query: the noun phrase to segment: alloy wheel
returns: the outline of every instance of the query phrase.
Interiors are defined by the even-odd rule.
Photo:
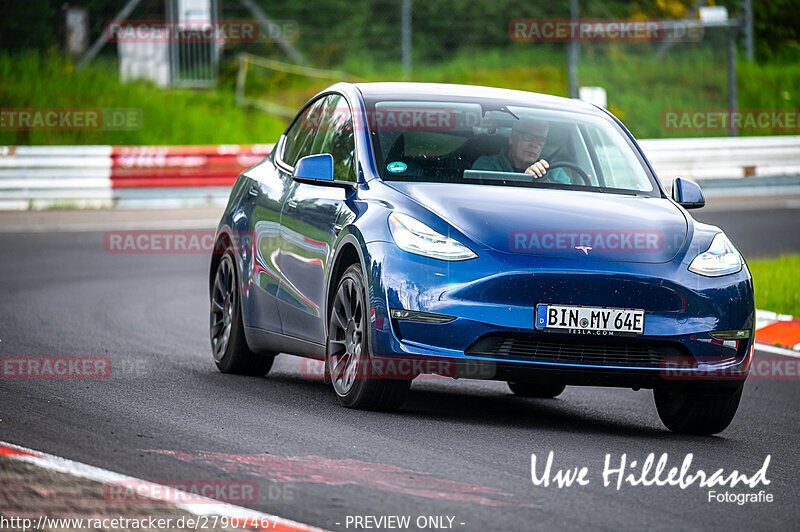
[[[345,395],[352,389],[362,365],[363,358],[364,328],[364,319],[361,298],[356,285],[351,279],[346,279],[340,286],[335,298],[333,307],[328,350],[329,358],[330,376],[336,393],[341,396]]]
[[[214,359],[219,362],[224,355],[229,344],[233,318],[233,311],[236,300],[235,280],[232,260],[229,255],[225,255],[222,259],[218,268],[214,284],[210,319],[211,323],[211,340]]]

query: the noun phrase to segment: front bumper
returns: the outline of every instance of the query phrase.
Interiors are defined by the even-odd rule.
[[[451,376],[519,381],[558,380],[565,383],[633,387],[686,386],[737,386],[746,378],[752,353],[754,321],[752,281],[746,267],[736,274],[715,278],[702,277],[688,271],[682,261],[662,264],[626,263],[525,256],[482,250],[478,259],[460,262],[444,262],[403,252],[391,243],[373,242],[367,245],[369,288],[372,309],[371,348],[374,356],[439,362]],[[534,308],[539,303],[645,309],[645,334],[635,337],[602,337],[538,331],[534,329]],[[455,316],[453,321],[438,324],[390,319],[391,308]],[[710,335],[713,331],[751,330],[748,340],[719,340]]]

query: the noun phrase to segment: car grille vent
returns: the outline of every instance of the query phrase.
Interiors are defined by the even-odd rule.
[[[479,339],[466,350],[467,355],[473,356],[515,360],[536,361],[555,363],[588,364],[613,366],[659,367],[664,357],[687,357],[687,351],[681,346],[648,342],[620,341],[587,341],[571,338],[561,339],[550,335],[545,338],[537,336],[503,336],[491,335]]]

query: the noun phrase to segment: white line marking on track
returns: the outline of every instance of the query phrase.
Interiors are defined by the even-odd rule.
[[[173,506],[198,516],[224,516],[245,521],[252,520],[257,523],[263,520],[270,524],[269,529],[286,530],[309,532],[323,532],[322,529],[273,515],[263,513],[192,494],[190,498],[194,500],[204,500],[208,503],[181,503],[170,500],[169,496],[163,497],[158,496],[163,490],[158,489],[160,485],[71,460],[13,444],[0,441],[0,447],[6,447],[31,454],[29,455],[13,455],[9,458],[33,464],[42,468],[102,483],[115,482],[136,482],[137,486],[150,487],[147,491],[149,498],[166,502]]]
[[[755,351],[761,351],[773,354],[781,355],[794,358],[800,358],[800,351],[795,351],[791,349],[769,345],[768,344],[756,343],[755,346]]]

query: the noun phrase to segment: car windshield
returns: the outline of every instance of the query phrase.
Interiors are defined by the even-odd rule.
[[[660,190],[640,155],[630,140],[613,120],[600,115],[494,102],[410,101],[388,100],[368,102],[367,117],[376,165],[382,178],[389,181],[412,181],[569,189],[653,196],[660,196]],[[543,159],[550,165],[546,174],[535,179],[525,168]]]

